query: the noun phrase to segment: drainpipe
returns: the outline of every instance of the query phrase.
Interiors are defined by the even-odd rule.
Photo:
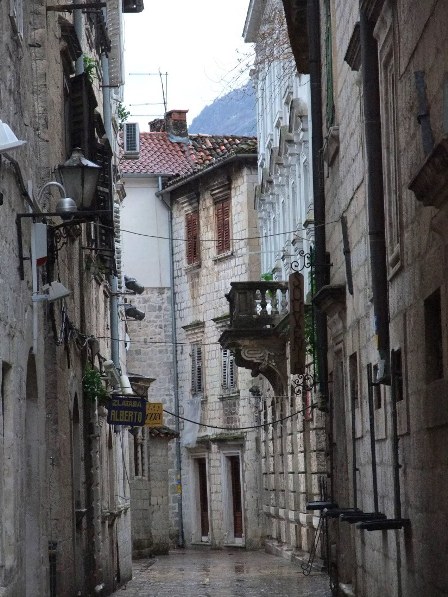
[[[325,223],[325,199],[323,173],[321,162],[321,149],[323,145],[322,97],[321,82],[320,22],[319,2],[307,2],[307,21],[309,45],[309,68],[311,100],[312,138],[311,142],[312,152],[312,159],[314,210],[316,224],[315,231],[315,276],[316,292],[328,283],[328,270],[326,254]],[[319,389],[323,405],[327,409],[328,391],[328,376],[327,353],[328,349],[327,328],[327,318],[323,312],[316,310],[315,314],[317,349],[317,365]]]
[[[180,413],[179,401],[178,378],[177,355],[177,331],[175,313],[175,298],[174,275],[173,235],[173,218],[171,204],[167,204],[163,199],[162,182],[162,177],[159,177],[159,192],[162,200],[169,212],[169,231],[170,273],[171,295],[171,310],[172,332],[173,358],[174,405],[175,419],[175,431],[180,434],[180,421],[179,417]],[[185,543],[184,537],[183,518],[182,472],[182,461],[180,435],[176,438],[176,475],[178,488],[180,489],[178,507],[179,518],[178,541],[179,547],[184,547]]]
[[[81,9],[74,9],[73,12],[73,21],[75,32],[80,43],[82,46],[83,34],[83,28],[84,30],[83,21],[83,15]],[[84,70],[84,52],[76,59],[75,66],[75,75],[83,74]],[[79,3],[78,0],[73,0],[73,4]]]
[[[111,341],[111,358],[116,368],[120,371],[119,330],[118,305],[118,278],[112,274],[109,279],[109,283],[111,288],[110,309]],[[109,83],[109,59],[104,53],[101,57],[101,63],[103,78],[102,94],[103,96],[103,108],[104,124],[108,140],[112,147],[112,121],[111,98]]]
[[[367,191],[368,225],[373,303],[375,323],[375,333],[377,337],[377,347],[380,358],[385,364],[385,371],[389,373],[389,321],[385,235],[385,226],[382,157],[380,103],[378,59],[378,52],[377,43],[373,35],[374,24],[368,20],[364,9],[360,8],[360,34],[364,106],[367,170]]]

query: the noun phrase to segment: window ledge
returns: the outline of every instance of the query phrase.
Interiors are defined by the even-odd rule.
[[[184,269],[185,273],[193,273],[199,270],[201,266],[201,262],[200,261],[193,264],[186,265]]]
[[[230,258],[234,256],[233,250],[229,250],[231,251],[224,252],[217,255],[212,258],[213,261],[215,262],[223,260]]]
[[[220,400],[236,399],[240,399],[240,394],[239,390],[225,390],[221,388],[221,394],[219,397]]]

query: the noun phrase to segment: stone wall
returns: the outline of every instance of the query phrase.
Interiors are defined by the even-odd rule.
[[[385,1],[373,34],[378,42],[380,81],[383,180],[385,203],[390,349],[402,351],[402,399],[397,403],[401,501],[401,516],[411,521],[404,529],[385,532],[367,532],[338,523],[334,529],[333,555],[339,569],[339,580],[352,585],[357,596],[375,597],[385,593],[396,596],[442,595],[447,591],[448,577],[442,562],[447,540],[440,521],[446,519],[447,468],[443,452],[447,437],[448,421],[444,402],[447,365],[446,336],[446,247],[445,204],[431,207],[431,190],[427,192],[426,208],[407,187],[426,159],[418,120],[419,102],[415,79],[415,71],[423,71],[434,141],[436,145],[446,133],[444,78],[443,62],[448,54],[448,47],[442,24],[448,17],[445,3],[433,2],[418,9],[416,2],[404,1],[398,5]],[[341,215],[347,218],[354,291],[352,296],[346,292],[346,305],[329,318],[330,374],[334,383],[334,489],[340,506],[352,506],[356,497],[358,506],[365,511],[373,510],[371,431],[368,406],[367,365],[378,363],[372,303],[371,272],[369,253],[363,97],[360,72],[351,70],[344,58],[359,13],[357,2],[336,2],[332,7],[333,65],[336,123],[339,127],[339,153],[325,180],[326,188],[327,247],[331,257],[331,284],[347,284],[341,233]],[[392,519],[397,516],[394,488],[394,432],[391,389],[387,384],[374,389],[374,428],[379,510]],[[442,376],[429,383],[427,374],[432,332],[437,335],[437,325],[425,330],[425,319],[433,315],[437,307],[428,308],[428,298],[440,288],[443,365]],[[357,354],[358,400],[352,405],[353,372],[349,367],[350,356]],[[353,462],[352,439],[355,444],[357,495],[353,492]],[[356,426],[351,427],[352,407]],[[434,177],[432,188],[438,185]]]
[[[200,266],[186,266],[185,243],[174,240],[174,263],[177,339],[178,377],[181,412],[185,417],[219,427],[214,429],[185,422],[181,424],[182,461],[182,501],[186,544],[203,543],[219,548],[229,544],[235,545],[229,503],[228,458],[233,455],[240,457],[244,528],[242,543],[251,548],[260,547],[263,534],[263,524],[260,519],[261,505],[259,501],[260,468],[258,440],[259,436],[256,430],[242,432],[238,428],[257,424],[259,404],[248,391],[254,382],[248,371],[239,368],[237,374],[238,383],[236,390],[224,391],[221,385],[221,348],[218,341],[228,314],[228,305],[225,295],[230,289],[230,282],[238,280],[258,280],[260,275],[258,232],[256,215],[253,209],[254,186],[257,178],[254,167],[235,166],[201,177],[198,184],[201,250]],[[231,252],[217,256],[214,205],[209,188],[220,179],[231,180]],[[208,538],[201,537],[200,527],[197,462],[198,457],[206,460],[210,527]],[[200,396],[191,392],[191,343],[200,343],[202,348],[204,390]],[[185,238],[185,204],[180,190],[173,208],[173,239]]]

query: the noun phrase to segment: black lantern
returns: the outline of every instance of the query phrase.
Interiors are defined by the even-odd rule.
[[[79,210],[89,210],[91,206],[96,190],[98,180],[101,167],[87,159],[80,148],[74,148],[70,157],[64,164],[58,167],[64,188],[67,196],[73,198]]]

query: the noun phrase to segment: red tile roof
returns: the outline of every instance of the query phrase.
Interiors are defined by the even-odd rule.
[[[173,179],[187,177],[220,161],[235,155],[248,154],[257,154],[257,141],[255,137],[224,136],[206,135],[189,135],[189,143],[170,141],[168,134],[164,132],[150,132],[148,133],[140,133],[140,151],[138,159],[130,159],[122,156],[120,162],[120,169],[123,174],[152,174],[172,177],[171,183]]]
[[[145,132],[140,134],[140,140],[139,155],[138,159],[127,158],[122,156],[120,162],[120,169],[123,174],[156,174],[177,176],[186,174],[191,172],[191,165],[186,155],[182,144],[169,141],[168,136],[166,132]]]

